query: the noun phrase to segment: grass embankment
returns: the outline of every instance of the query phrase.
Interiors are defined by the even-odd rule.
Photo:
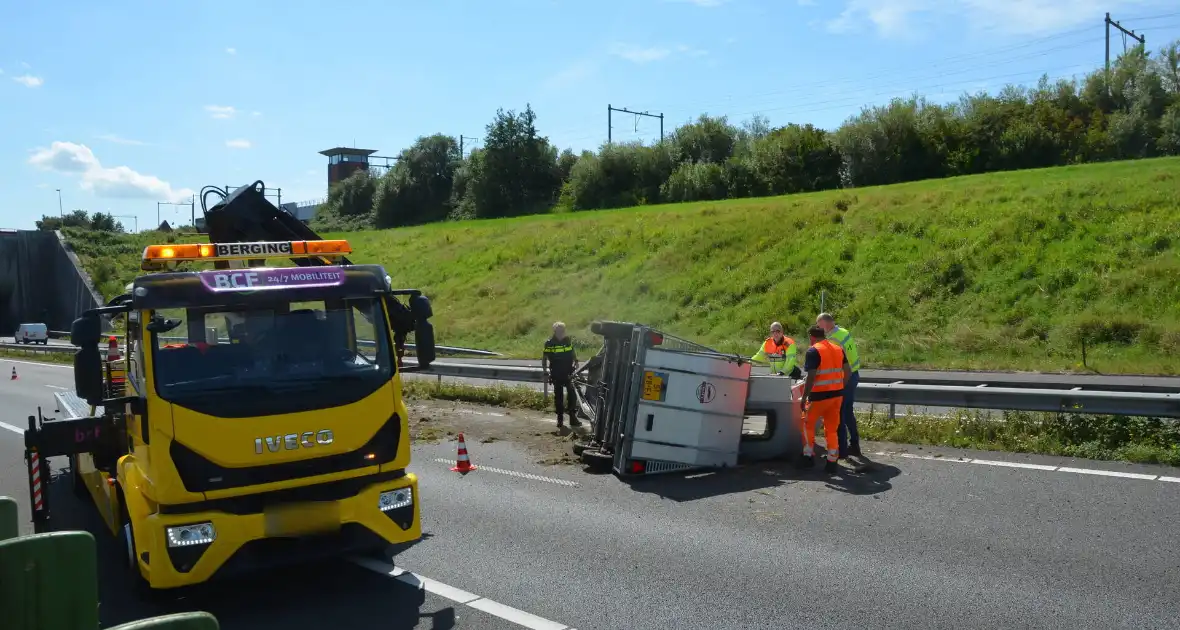
[[[434,300],[438,341],[535,357],[553,319],[565,320],[586,343],[597,340],[585,329],[594,318],[638,321],[729,351],[752,354],[771,320],[780,320],[799,338],[820,309],[820,300],[855,332],[867,366],[1063,371],[1081,369],[1081,343],[1086,340],[1088,364],[1103,372],[1176,374],[1180,365],[1180,158],[995,174],[846,191],[477,222],[345,235],[359,252],[355,259],[383,262],[400,284],[423,288]]]
[[[1082,342],[1086,341],[1089,366],[1105,373],[1180,374],[1180,157],[993,174],[823,193],[431,225],[414,228],[340,235],[354,243],[354,261],[383,263],[399,285],[423,289],[433,299],[438,343],[494,349],[518,356],[536,356],[553,320],[564,319],[588,350],[597,342],[586,328],[593,319],[636,320],[724,350],[752,354],[771,320],[781,320],[798,339],[820,309],[820,301],[856,334],[865,366],[1058,371],[1081,370]],[[85,264],[119,288],[137,273],[139,253],[151,237],[107,237],[75,245]]]

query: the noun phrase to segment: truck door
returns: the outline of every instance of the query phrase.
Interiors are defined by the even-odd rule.
[[[749,363],[739,363],[730,356],[649,348],[640,355],[640,366],[633,385],[638,402],[632,428],[624,438],[624,452],[628,460],[651,460],[712,467],[736,466],[738,459],[751,367]]]

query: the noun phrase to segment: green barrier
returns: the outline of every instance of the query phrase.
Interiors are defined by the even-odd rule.
[[[189,612],[162,616],[149,619],[131,622],[114,627],[109,630],[219,630],[219,624],[213,615],[203,612]]]
[[[99,630],[97,575],[95,540],[87,531],[56,532],[19,536],[19,520],[16,500],[0,496],[0,623],[4,630]],[[185,612],[125,623],[109,630],[219,630],[219,624],[213,615],[203,612]]]
[[[95,540],[89,533],[80,531],[42,533],[0,541],[0,609],[5,616],[5,630],[72,630],[95,629],[99,628]]]
[[[6,496],[0,496],[0,541],[16,538],[19,534],[19,527],[18,506],[15,500]]]

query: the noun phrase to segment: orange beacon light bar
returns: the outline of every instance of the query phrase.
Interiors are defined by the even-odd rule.
[[[146,270],[161,268],[167,262],[260,259],[277,256],[290,258],[319,257],[336,257],[353,253],[350,244],[345,240],[318,240],[314,241],[294,241],[227,243],[148,245],[143,252],[142,268]]]

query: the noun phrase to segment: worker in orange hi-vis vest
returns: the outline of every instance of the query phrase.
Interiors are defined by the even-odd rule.
[[[771,324],[769,337],[765,340],[750,361],[760,363],[769,363],[771,374],[782,375],[788,375],[794,379],[800,378],[801,373],[797,365],[797,351],[795,341],[791,338],[784,335],[782,323],[776,321]]]
[[[825,330],[819,326],[813,326],[808,331],[811,345],[805,353],[805,367],[807,374],[803,391],[803,406],[805,413],[803,424],[804,447],[800,467],[807,468],[814,466],[815,433],[817,422],[823,421],[827,451],[825,472],[832,473],[839,471],[837,461],[839,457],[838,435],[844,386],[851,377],[851,369],[844,351],[837,344],[826,338]]]

